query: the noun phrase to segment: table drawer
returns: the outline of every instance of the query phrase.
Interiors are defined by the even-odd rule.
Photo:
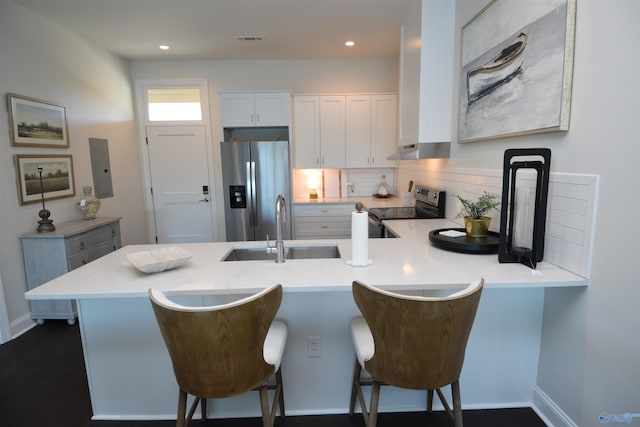
[[[79,267],[110,253],[117,249],[116,244],[113,240],[110,242],[105,242],[73,256],[68,257],[67,262],[69,271]]]
[[[104,225],[87,232],[72,236],[66,239],[66,249],[67,257],[73,257],[81,254],[86,251],[90,251],[95,247],[107,244],[111,244],[111,248],[115,244],[116,250],[120,245],[120,231],[118,223]]]

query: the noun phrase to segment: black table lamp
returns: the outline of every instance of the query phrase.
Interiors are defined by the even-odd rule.
[[[39,217],[41,218],[38,222],[37,232],[42,233],[51,232],[55,230],[55,226],[53,224],[53,220],[49,219],[50,215],[50,211],[45,208],[45,201],[43,184],[42,173],[42,166],[38,166],[39,177],[40,183],[40,187],[42,199],[42,208],[39,212]]]
[[[503,190],[501,208],[501,218],[499,242],[499,262],[503,263],[518,262],[535,269],[537,263],[543,260],[546,215],[551,155],[551,149],[541,148],[539,149],[509,149],[505,151],[503,169]]]

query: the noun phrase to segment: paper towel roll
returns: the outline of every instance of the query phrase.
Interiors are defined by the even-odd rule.
[[[352,246],[352,256],[350,264],[354,266],[363,266],[370,265],[371,261],[368,257],[368,212],[353,212],[352,214],[351,232]]]

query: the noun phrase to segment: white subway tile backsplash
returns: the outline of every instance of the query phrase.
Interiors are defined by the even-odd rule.
[[[562,238],[568,242],[569,244],[573,243],[574,244],[583,245],[584,235],[582,231],[567,227],[566,226],[563,230]]]
[[[555,183],[554,185],[550,185],[550,194],[560,197],[576,198],[578,190],[576,185],[564,183]]]
[[[593,242],[592,237],[595,224],[599,179],[599,175],[551,173],[550,178],[546,227],[544,260],[581,276],[589,278]],[[430,161],[402,162],[395,175],[397,185],[403,186],[411,180],[418,184],[428,184],[448,192],[446,212],[447,218],[462,224],[462,219],[455,218],[459,208],[459,203],[454,196],[459,195],[466,198],[476,198],[484,191],[497,194],[502,194],[502,170],[490,170],[478,169],[429,167]],[[494,213],[491,230],[499,230],[500,214]]]
[[[308,197],[310,188],[308,182],[310,177],[316,177],[319,184],[318,193],[320,197],[335,197],[370,196],[375,193],[382,180],[382,175],[385,175],[386,183],[391,187],[394,192],[405,191],[396,187],[395,176],[396,170],[391,168],[386,168],[382,169],[347,169],[343,170],[337,169],[314,170],[306,169],[293,169],[294,195],[295,198],[304,198]],[[347,183],[353,184],[347,188]],[[408,183],[399,188],[404,188]],[[324,174],[324,181],[321,179]]]

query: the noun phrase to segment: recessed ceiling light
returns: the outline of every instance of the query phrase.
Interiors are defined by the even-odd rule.
[[[345,44],[346,46],[351,47],[355,45],[355,42],[351,41],[347,41]]]
[[[162,50],[169,50],[170,48],[170,46],[166,45],[161,45],[158,47]]]

